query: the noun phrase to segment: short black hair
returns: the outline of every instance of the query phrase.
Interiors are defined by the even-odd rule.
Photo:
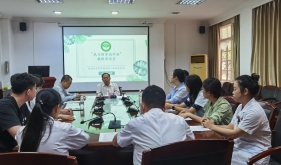
[[[203,83],[203,87],[205,90],[206,91],[212,93],[215,98],[219,98],[220,97],[222,92],[221,83],[218,79],[214,78],[208,78],[204,80]]]
[[[101,77],[104,78],[102,77],[106,74],[110,77],[110,74],[109,73],[103,73]]]
[[[185,72],[181,69],[175,69],[173,72],[173,77],[177,77],[180,82],[184,82],[185,78]]]
[[[189,76],[189,72],[187,70],[183,70],[185,78],[187,76]]]
[[[166,99],[166,95],[163,89],[155,85],[151,85],[147,87],[146,87],[142,94],[142,101],[147,107],[151,109],[152,108],[157,108],[164,109]]]
[[[36,85],[36,81],[34,76],[30,74],[26,73],[18,73],[13,75],[12,75],[10,79],[11,84],[12,88],[12,92],[16,94],[21,94],[26,90],[30,89]]]
[[[260,77],[260,76],[255,73],[254,72],[251,76],[247,75],[242,75],[238,77],[235,79],[237,82],[241,92],[242,92],[247,88],[249,92],[252,97],[256,95],[257,94],[259,90],[259,86],[258,81]]]
[[[36,87],[42,86],[46,83],[45,82],[41,75],[35,74],[32,75],[35,77],[36,83]]]
[[[72,77],[68,75],[64,75],[61,80],[61,82],[66,81],[67,82],[71,79],[72,81]]]

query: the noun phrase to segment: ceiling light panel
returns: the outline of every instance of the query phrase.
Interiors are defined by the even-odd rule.
[[[63,0],[35,0],[39,3],[63,3]]]
[[[109,0],[109,4],[133,4],[135,1],[136,0]]]
[[[202,3],[203,2],[205,1],[203,0],[181,0],[176,4],[183,5],[198,5]]]

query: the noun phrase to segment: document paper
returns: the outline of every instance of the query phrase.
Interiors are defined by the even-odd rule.
[[[114,137],[117,133],[118,132],[111,132],[109,133],[100,133],[99,138],[99,142],[112,142],[112,141]]]
[[[192,132],[197,131],[211,131],[211,130],[202,126],[190,126],[191,131],[194,131]]]

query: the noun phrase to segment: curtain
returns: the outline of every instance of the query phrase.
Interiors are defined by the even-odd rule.
[[[233,44],[233,54],[232,52],[233,58],[232,56],[233,61],[233,65],[232,80],[233,80],[240,75],[240,16],[238,15],[234,17],[234,22],[233,27],[234,27]]]
[[[256,73],[260,75],[260,84],[264,86],[265,85],[275,85],[281,87],[281,33],[280,29],[281,21],[281,11],[280,13],[281,7],[280,0],[273,0],[273,1],[261,6],[254,9],[253,12],[253,23],[252,46],[251,71],[251,72]]]
[[[219,57],[220,51],[219,53],[220,32],[220,28],[219,24],[217,24],[210,27],[209,28],[209,45],[208,49],[209,67],[209,77],[219,78]]]

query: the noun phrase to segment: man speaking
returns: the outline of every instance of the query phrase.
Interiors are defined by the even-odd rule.
[[[111,80],[110,75],[109,73],[103,73],[102,75],[102,79],[103,83],[102,84],[98,84],[96,94],[97,92],[97,96],[106,96],[113,95],[120,96],[120,93],[118,85],[114,83],[111,83],[110,80]]]

